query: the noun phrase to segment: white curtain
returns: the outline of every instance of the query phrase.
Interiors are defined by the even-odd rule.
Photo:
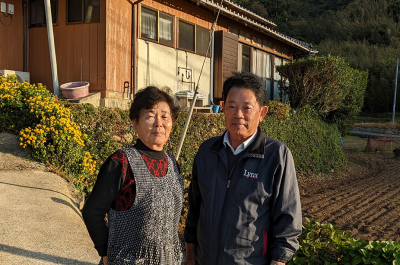
[[[243,48],[243,44],[239,43],[238,46],[238,69],[237,69],[239,72],[242,71],[242,60]]]
[[[252,63],[252,73],[257,75],[257,50],[253,48],[253,52],[252,57],[253,58]]]
[[[257,52],[256,73],[254,73],[258,76],[262,77],[263,79],[266,78],[266,53],[260,50],[257,50]]]
[[[159,29],[159,36],[160,40],[171,43],[173,43],[172,39],[173,37],[173,18],[171,17],[166,16],[162,14],[160,14]]]
[[[142,7],[141,27],[142,25],[141,31],[142,37],[144,37],[152,39],[157,40],[157,16],[155,11],[150,10],[143,8]]]
[[[266,57],[265,66],[266,64],[265,71],[266,69],[265,77],[269,79],[271,79],[271,75],[272,77],[271,72],[272,72],[271,69],[271,55],[266,53]]]

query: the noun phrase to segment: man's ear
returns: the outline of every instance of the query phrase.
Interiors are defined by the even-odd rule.
[[[224,110],[225,104],[224,105],[224,101],[223,100],[221,107],[222,110]],[[224,112],[225,112],[226,111],[224,111]]]
[[[262,106],[260,112],[260,117],[259,122],[261,122],[264,118],[268,112],[268,106]]]
[[[137,124],[137,120],[136,119],[132,119],[131,121],[133,125],[134,129],[136,129]]]

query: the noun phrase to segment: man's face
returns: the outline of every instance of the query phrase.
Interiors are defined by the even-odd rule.
[[[226,100],[223,105],[223,108],[225,116],[225,125],[228,130],[230,134],[231,140],[236,142],[240,140],[240,143],[244,141],[254,134],[257,130],[259,123],[262,121],[268,110],[269,109],[265,106],[260,107],[256,99],[255,93],[249,89],[236,87],[232,87],[228,93]]]

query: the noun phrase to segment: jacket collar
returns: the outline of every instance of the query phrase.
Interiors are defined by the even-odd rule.
[[[244,150],[245,154],[243,155],[248,156],[262,158],[264,157],[265,143],[265,139],[264,134],[258,126],[257,133],[256,138],[255,138],[253,143],[251,143],[246,149],[248,150]],[[212,144],[211,149],[213,151],[219,153],[224,147],[224,142],[223,144],[224,137],[227,131],[227,129],[223,134],[217,141]]]

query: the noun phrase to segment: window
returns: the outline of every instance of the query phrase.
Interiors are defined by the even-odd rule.
[[[168,45],[174,45],[174,17],[164,13],[148,8],[142,6],[141,11],[141,37],[144,38]]]
[[[29,3],[29,26],[32,27],[37,27],[46,26],[46,17],[45,12],[44,1],[42,0],[31,0]],[[51,5],[52,19],[53,24],[57,24],[58,18],[58,1],[56,0],[52,0],[50,1]]]
[[[199,26],[196,26],[196,51],[199,53],[206,54],[209,45],[210,37],[210,30],[207,29]],[[207,55],[210,55],[210,51],[209,50]]]
[[[238,71],[246,72],[250,72],[250,61],[251,51],[251,47],[243,44],[239,43],[238,48]]]
[[[67,23],[85,23],[100,22],[100,0],[67,0]]]
[[[230,26],[228,26],[228,30],[229,32],[238,36],[239,34],[239,33],[238,29],[234,28]]]
[[[273,46],[272,42],[264,40],[263,41],[263,46],[264,48],[268,48],[272,50],[273,50]]]
[[[277,46],[275,47],[276,49],[275,48],[276,52],[282,54],[283,48],[280,46]]]
[[[180,20],[179,19],[178,36],[178,48],[186,50],[191,51],[205,55],[207,51],[210,39],[210,30],[206,28],[196,25]],[[210,55],[210,49],[207,55]]]
[[[262,39],[258,38],[254,36],[253,39],[253,43],[257,46],[262,47]]]
[[[249,41],[250,43],[251,39],[250,34],[241,30],[240,33],[240,34],[239,38],[243,40]]]
[[[194,43],[195,37],[195,25],[191,24],[185,22],[180,20],[179,23],[179,40],[178,47],[186,50],[195,51],[195,41]]]
[[[151,39],[157,41],[158,34],[157,33],[157,11],[142,7],[141,14],[141,36],[145,38]]]
[[[160,13],[159,28],[160,33],[159,36],[159,40],[160,42],[164,42],[172,45],[173,43],[174,24],[174,20],[172,16],[167,15],[163,13]]]

